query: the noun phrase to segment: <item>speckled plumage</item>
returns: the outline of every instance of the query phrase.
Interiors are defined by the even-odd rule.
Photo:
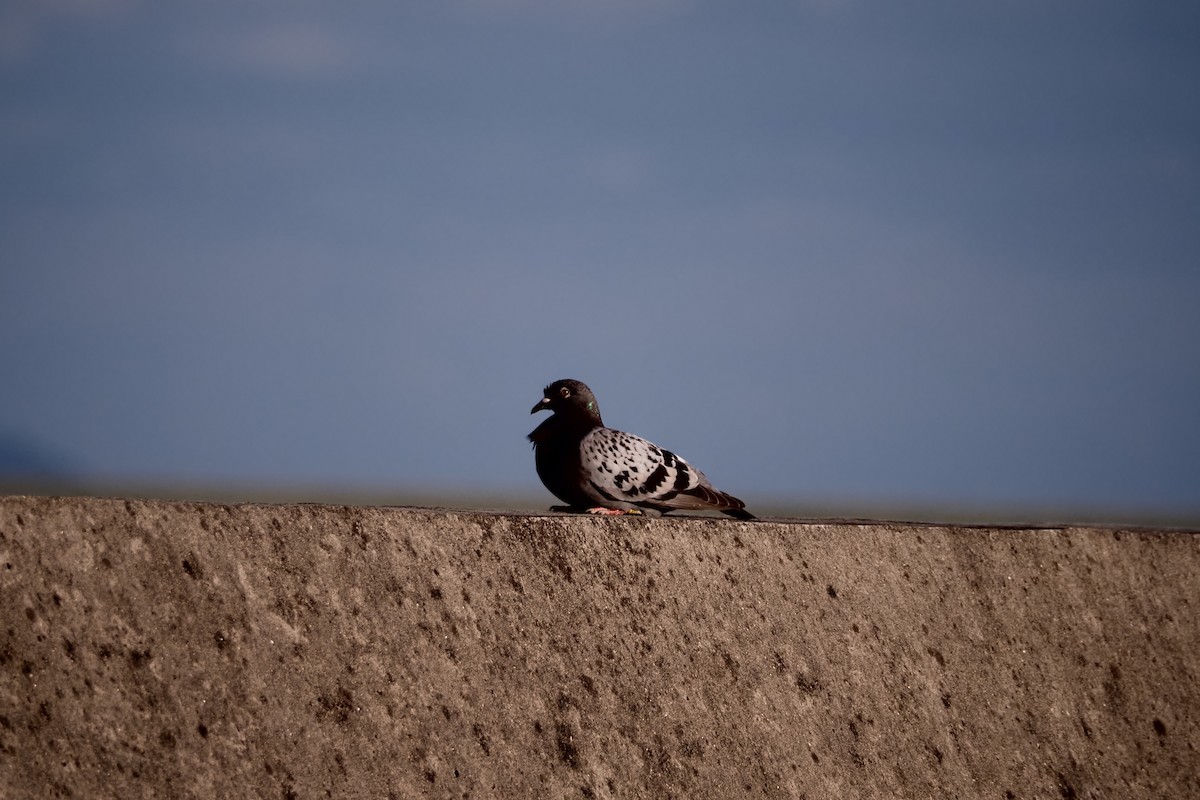
[[[534,446],[537,471],[544,485],[570,508],[601,513],[661,513],[673,510],[717,510],[739,519],[754,519],[741,500],[715,489],[702,472],[678,456],[639,437],[604,427],[595,397],[587,385],[575,380],[558,380],[545,388],[543,397],[530,413],[549,409],[553,414],[528,435]]]

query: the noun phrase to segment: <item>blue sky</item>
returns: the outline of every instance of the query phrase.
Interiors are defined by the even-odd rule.
[[[783,509],[967,508],[1145,519],[1200,516],[1200,6],[1182,2],[787,2],[452,0],[436,3],[58,1],[0,5],[0,474],[10,482],[50,469],[87,484],[296,488],[299,492],[375,492],[396,503],[424,491],[543,497],[524,436],[538,421],[527,412],[550,380],[573,376],[593,386],[609,425],[643,435],[697,463],[721,489]]]

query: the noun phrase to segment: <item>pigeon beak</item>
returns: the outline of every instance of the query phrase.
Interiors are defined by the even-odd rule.
[[[531,410],[531,414],[547,409],[550,405],[550,398],[544,396]]]

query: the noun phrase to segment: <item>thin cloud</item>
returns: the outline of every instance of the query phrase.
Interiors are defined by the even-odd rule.
[[[303,21],[275,21],[249,29],[234,29],[210,30],[192,38],[187,47],[193,56],[212,65],[244,72],[267,78],[306,78],[339,76],[356,67],[358,49],[340,33],[326,26]]]
[[[626,193],[636,191],[644,186],[651,176],[652,166],[649,158],[641,151],[629,148],[616,148],[598,153],[586,160],[583,166],[583,173],[586,178],[602,188],[615,193]]]
[[[26,0],[22,2],[9,2],[0,7],[0,62],[13,63],[29,59],[49,43],[53,36],[54,27],[65,22],[89,22],[128,14],[139,5],[138,0]]]
[[[340,38],[327,29],[303,23],[286,23],[268,27],[252,33],[237,43],[236,54],[247,64],[278,75],[308,76],[343,70],[350,61],[348,49]]]

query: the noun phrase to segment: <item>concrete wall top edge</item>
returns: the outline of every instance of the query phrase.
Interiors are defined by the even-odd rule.
[[[624,518],[452,509],[0,496],[0,783],[12,798],[88,796],[465,797],[1159,797],[1200,796],[1200,629],[1197,620],[1200,537],[1181,531],[1088,526],[972,527],[908,522],[780,520],[746,523],[720,518]]]

